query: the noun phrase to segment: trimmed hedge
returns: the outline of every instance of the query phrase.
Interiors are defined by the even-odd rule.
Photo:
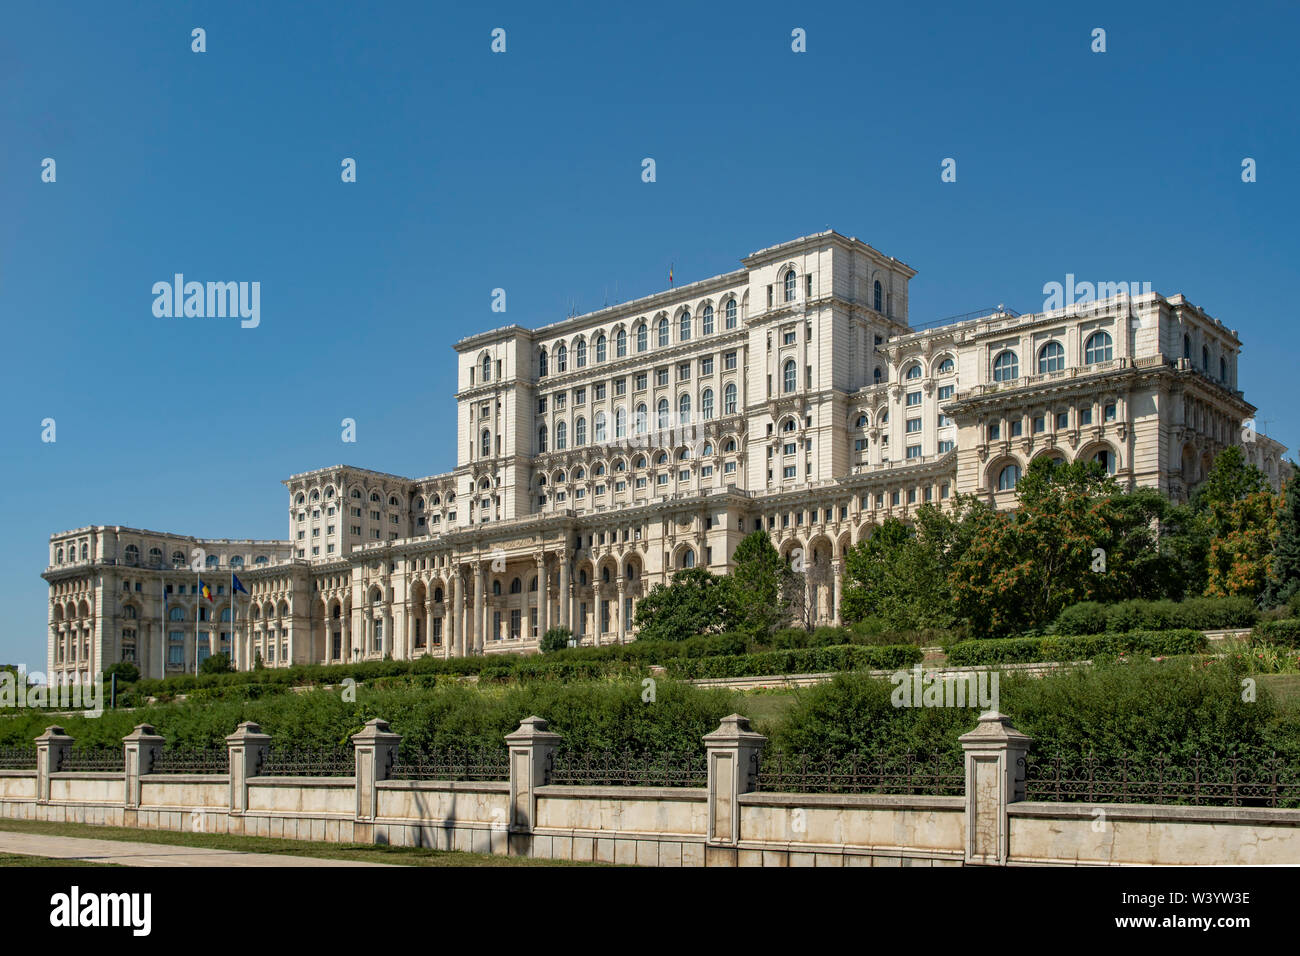
[[[1206,630],[1253,627],[1259,619],[1259,613],[1251,599],[1241,597],[1207,598],[1199,597],[1177,602],[1166,600],[1131,600],[1108,605],[1095,602],[1084,602],[1065,608],[1055,621],[1055,633],[1062,635],[1085,635],[1101,633],[1128,633],[1139,630],[1197,629]]]
[[[875,645],[843,645],[838,646],[767,652],[743,655],[671,660],[665,663],[665,669],[672,676],[684,679],[721,678],[787,674],[838,672],[860,670],[889,670],[906,668],[921,662],[923,655],[919,648],[912,645],[879,646]]]
[[[1269,621],[1259,625],[1255,628],[1251,636],[1251,644],[1269,644],[1287,647],[1300,647],[1300,619],[1291,618]]]
[[[1199,653],[1206,650],[1208,641],[1200,631],[1188,628],[1159,631],[1133,631],[1122,634],[1097,634],[1082,636],[1054,636],[1044,637],[970,640],[959,643],[948,651],[948,664],[955,666],[1067,661],[1090,659],[1100,654],[1126,654],[1146,656],[1168,656]]]

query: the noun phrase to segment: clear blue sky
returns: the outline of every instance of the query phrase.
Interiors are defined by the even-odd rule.
[[[510,321],[532,326],[664,288],[670,261],[679,284],[731,270],[752,250],[832,226],[918,268],[910,293],[914,323],[1000,303],[1036,311],[1049,280],[1149,281],[1162,294],[1182,292],[1242,335],[1241,383],[1277,439],[1300,441],[1294,394],[1299,327],[1291,288],[1297,259],[1296,5],[1179,3],[951,4],[624,4],[97,3],[9,4],[0,16],[0,293],[5,350],[0,435],[10,492],[0,545],[0,659],[44,668],[47,535],[87,524],[118,524],[209,536],[284,537],[288,528],[281,478],[338,461],[417,477],[453,467],[454,340]],[[179,271],[196,280],[260,281],[261,327],[245,331],[233,320],[155,319],[151,286]],[[358,444],[340,443],[341,418],[357,419]],[[340,182],[342,157],[358,160],[358,183]],[[489,311],[494,287],[508,290],[508,314]],[[1241,183],[1242,157],[1257,159],[1258,183]],[[190,30],[207,29],[207,53],[191,53]],[[489,52],[492,28],[507,30],[506,54]],[[940,183],[943,158],[957,159],[957,183]],[[1090,52],[1092,28],[1107,30],[1107,53]],[[657,160],[657,183],[641,182],[642,157]],[[57,183],[39,181],[44,157],[57,160]],[[42,444],[40,422],[57,419],[57,443]],[[808,53],[791,52],[793,28],[806,29]]]

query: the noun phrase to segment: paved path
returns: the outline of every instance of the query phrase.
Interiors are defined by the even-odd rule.
[[[74,859],[141,867],[162,866],[230,867],[348,867],[389,866],[385,864],[277,854],[234,851],[183,846],[0,831],[0,853],[38,856],[59,859]]]

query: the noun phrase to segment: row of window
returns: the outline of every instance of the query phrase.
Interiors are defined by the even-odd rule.
[[[1084,346],[1084,363],[1090,365],[1111,361],[1113,357],[1113,339],[1107,331],[1097,331],[1088,337]],[[1059,342],[1052,340],[1043,345],[1038,351],[1038,375],[1060,372],[1065,369],[1065,349]],[[1013,350],[1008,349],[1000,352],[995,356],[993,364],[993,378],[995,382],[1011,381],[1020,377],[1018,354]]]
[[[648,433],[650,423],[649,410],[645,403],[639,403],[632,414],[632,434],[641,435]],[[712,421],[715,414],[715,400],[713,389],[705,389],[700,396],[699,421]],[[722,415],[735,415],[738,409],[738,392],[735,384],[728,384],[723,391]],[[678,399],[677,422],[682,425],[693,424],[692,396],[683,393]],[[627,410],[620,406],[614,413],[614,440],[627,438],[629,423]],[[661,398],[656,407],[657,429],[666,429],[672,426],[671,406],[667,398]],[[594,443],[608,442],[608,420],[604,412],[597,412],[593,419]],[[574,421],[573,442],[575,448],[588,444],[587,419],[581,415]],[[554,451],[564,450],[568,447],[569,435],[568,422],[558,421],[554,429]],[[550,452],[550,430],[544,423],[538,430],[538,453]],[[482,455],[486,456],[491,454],[491,434],[485,428],[480,437]]]
[[[671,325],[667,316],[661,316],[654,325],[653,332],[657,347],[668,347],[671,343]],[[642,319],[633,330],[636,353],[648,351],[652,326]],[[677,342],[691,341],[693,333],[693,319],[689,309],[682,312],[677,321]],[[736,329],[738,321],[738,301],[732,296],[723,305],[723,326],[725,330]],[[568,344],[560,343],[554,347],[553,356],[556,374],[568,372],[570,353]],[[616,359],[626,357],[632,341],[626,329],[620,329],[615,333],[613,348]],[[579,338],[573,345],[573,360],[576,368],[586,367],[588,363],[588,344],[586,338]],[[608,360],[609,341],[603,331],[593,341],[594,361],[600,364]],[[714,334],[715,329],[715,314],[712,305],[706,305],[700,314],[702,335]],[[539,351],[539,378],[550,374],[551,354],[544,348]],[[481,360],[483,381],[488,381],[490,373],[490,358],[485,354]]]

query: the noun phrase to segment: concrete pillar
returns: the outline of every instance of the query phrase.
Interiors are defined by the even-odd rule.
[[[570,572],[570,555],[562,552],[559,557],[560,564],[559,571],[559,625],[574,630],[571,624],[571,595]]]
[[[625,579],[620,575],[617,580],[617,601],[616,605],[617,625],[617,641],[620,645],[626,642],[627,630],[627,625],[625,609],[625,602],[626,590]]]
[[[230,773],[230,797],[229,806],[232,813],[244,813],[248,807],[248,780],[258,774],[260,766],[269,749],[271,736],[263,733],[257,723],[247,721],[240,724],[234,733],[226,737],[228,749]]]
[[[399,643],[397,639],[393,616],[390,606],[386,604],[382,615],[383,627],[382,639],[384,645],[378,649],[382,658],[385,653],[395,660],[399,658]]]
[[[505,737],[509,748],[510,790],[510,806],[509,827],[511,832],[529,834],[536,823],[537,788],[547,784],[555,752],[562,739],[560,735],[547,731],[548,721],[536,716],[531,716],[522,720],[518,729]]]
[[[740,838],[740,821],[739,794],[756,791],[759,761],[766,737],[750,730],[749,719],[736,713],[723,718],[718,729],[703,737],[707,753],[708,780],[707,845],[729,848],[732,855]]]
[[[842,592],[842,577],[844,563],[842,559],[836,559],[832,564],[832,616],[834,626],[838,627],[842,625],[841,612],[840,608]]]
[[[138,808],[140,804],[140,776],[151,773],[157,755],[164,745],[164,738],[156,733],[155,728],[148,724],[141,724],[136,726],[130,734],[123,738],[125,777],[125,803],[128,808]]]
[[[424,608],[425,618],[425,650],[426,654],[432,654],[434,646],[433,641],[434,628],[433,624],[435,615],[434,610],[434,602],[430,591]],[[445,647],[446,636],[444,632],[441,636]]]
[[[477,562],[475,566],[474,595],[473,622],[471,629],[472,641],[469,645],[475,653],[481,652],[486,631],[486,603],[485,584],[486,576],[483,562]]]
[[[454,604],[456,648],[455,652],[457,656],[465,656],[467,644],[465,639],[466,635],[464,583],[460,567],[455,567],[454,572],[454,580],[455,600]]]
[[[550,629],[550,599],[551,601],[549,576],[544,553],[537,558],[538,578],[538,639],[545,635],[546,631]]]
[[[65,755],[72,746],[75,740],[64,733],[64,729],[57,725],[49,725],[41,736],[35,738],[37,757],[37,786],[36,803],[41,804],[48,803],[50,798],[50,775],[59,771]]]
[[[1025,799],[1025,757],[1031,738],[1015,729],[1007,717],[995,711],[982,713],[975,729],[959,738],[965,753],[966,829],[965,863],[969,864],[1006,865],[1009,859],[1009,831],[1007,811],[1008,803]]]
[[[355,773],[356,787],[356,823],[372,825],[378,813],[377,783],[387,778],[402,737],[390,731],[388,722],[377,717],[366,722],[363,730],[351,737],[354,746],[356,765]],[[360,842],[370,842],[371,835],[362,833],[353,837]]]

